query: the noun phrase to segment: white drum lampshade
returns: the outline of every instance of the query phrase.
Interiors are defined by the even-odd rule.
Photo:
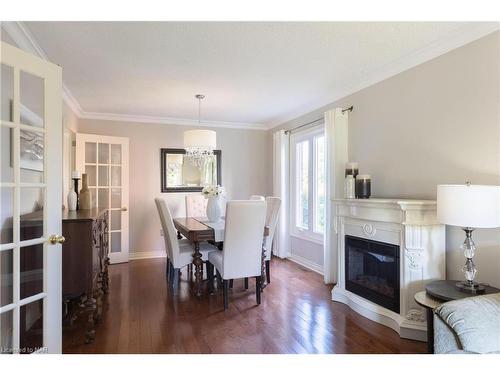
[[[440,223],[464,228],[468,227],[473,228],[493,228],[500,227],[500,186],[486,185],[438,185],[437,190],[437,218]]]
[[[462,269],[466,280],[457,282],[456,286],[460,291],[472,294],[479,294],[485,292],[485,286],[474,281],[477,271],[473,258],[476,251],[476,246],[472,238],[472,233],[475,228],[493,228],[500,227],[500,186],[474,185],[468,183],[465,185],[438,185],[437,192],[437,220],[443,224],[461,227],[464,231],[466,236],[465,240],[461,248],[463,251],[466,261]]]
[[[188,150],[191,149],[196,149],[210,151],[214,150],[216,147],[216,132],[211,130],[190,130],[184,132],[184,149]]]

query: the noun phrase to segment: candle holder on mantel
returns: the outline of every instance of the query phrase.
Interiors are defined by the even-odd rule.
[[[77,199],[76,200],[76,210],[79,210],[79,195],[78,182],[81,178],[81,175],[79,171],[73,171],[72,174],[72,179],[74,182],[74,190],[76,194]]]
[[[371,194],[371,176],[369,175],[358,175],[356,178],[355,190],[356,198],[359,199],[366,199],[370,198]]]
[[[359,173],[358,162],[347,162],[346,165],[345,173],[344,194],[344,198],[349,199],[355,199],[355,185],[356,177]]]
[[[348,162],[347,164],[346,162],[345,177],[349,176],[347,175],[352,175],[355,180],[356,178],[359,173],[359,169],[358,164],[357,162]]]

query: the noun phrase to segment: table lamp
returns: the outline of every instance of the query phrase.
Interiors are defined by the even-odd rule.
[[[440,223],[448,225],[461,227],[464,231],[466,236],[464,243],[461,247],[467,260],[462,270],[465,275],[465,280],[457,282],[456,287],[461,291],[473,294],[479,294],[483,293],[485,289],[483,285],[474,282],[477,270],[473,261],[476,248],[472,236],[473,230],[479,228],[493,228],[500,227],[500,186],[484,185],[471,185],[469,182],[464,185],[438,185],[437,190],[437,218]]]

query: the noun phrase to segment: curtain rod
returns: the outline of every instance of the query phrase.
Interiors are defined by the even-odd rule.
[[[324,120],[324,118],[322,117],[307,123],[285,131],[285,134],[289,134],[298,129],[311,125]],[[352,112],[353,110],[353,106],[351,106],[347,108],[341,110],[342,113],[348,112]]]

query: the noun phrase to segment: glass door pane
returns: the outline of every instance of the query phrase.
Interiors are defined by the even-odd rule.
[[[2,105],[0,113],[1,113],[1,121],[13,121],[13,107],[12,107],[14,95],[14,71],[13,67],[7,65],[2,63],[1,66],[1,81]]]
[[[111,147],[111,163],[114,164],[121,164],[122,156],[122,149],[121,144],[112,144]]]
[[[42,78],[23,71],[20,71],[20,120],[21,124],[44,128],[44,82]]]
[[[0,346],[2,349],[0,354],[13,354],[13,309],[0,314]]]
[[[14,188],[10,187],[0,187],[0,244],[5,244],[13,242],[13,226],[14,204]]]
[[[96,143],[94,142],[86,142],[85,145],[85,163],[95,164],[97,161],[97,152]]]
[[[2,307],[13,303],[13,249],[9,249],[0,252],[0,307]]]

